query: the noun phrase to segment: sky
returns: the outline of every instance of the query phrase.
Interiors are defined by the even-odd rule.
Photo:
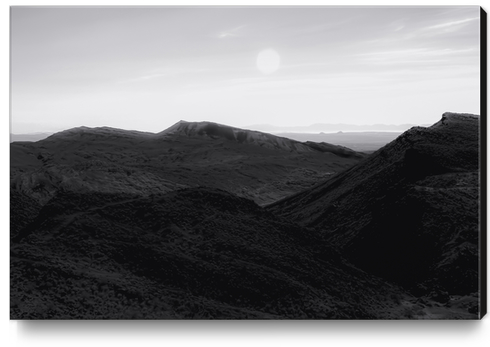
[[[262,124],[281,126],[306,126],[317,123],[382,124],[431,124],[437,122],[445,111],[480,114],[480,10],[478,6],[414,7],[95,7],[27,7],[13,6],[10,13],[10,53],[11,133],[53,132],[79,126],[105,126],[142,131],[159,132],[179,121],[210,121],[240,127]]]

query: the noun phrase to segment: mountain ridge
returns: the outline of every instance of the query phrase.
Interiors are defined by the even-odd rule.
[[[337,132],[341,131],[345,132],[354,131],[368,132],[379,131],[387,131],[402,132],[415,125],[413,124],[381,124],[361,125],[337,123],[318,123],[305,126],[299,126],[283,127],[266,124],[259,124],[248,126],[238,127],[230,126],[228,127],[259,132],[270,132],[287,134],[288,132],[309,133],[316,133],[320,134],[324,131],[331,132]],[[105,126],[91,127],[81,126],[71,128],[55,132],[10,133],[10,142],[23,141],[36,142],[57,133],[72,129],[82,128],[93,129],[99,128],[118,129],[113,127]],[[158,132],[154,132],[137,130],[127,130],[127,131],[151,134],[159,134],[180,123],[200,123],[182,120],[172,125],[168,128]],[[430,126],[430,124],[424,124],[420,126]],[[211,123],[218,124],[220,123],[208,122]],[[279,136],[284,137],[284,135]]]
[[[254,144],[268,148],[278,148],[291,151],[304,152],[313,151],[314,149],[297,141],[257,131],[242,129],[207,121],[199,122],[192,122],[180,121],[167,129],[157,134],[159,136],[179,135],[192,136],[207,136],[211,138],[223,138],[240,143]]]
[[[332,174],[366,156],[344,147],[327,144],[303,143],[269,134],[245,130],[208,122],[186,122],[182,121],[160,133],[151,133],[131,131],[108,127],[77,127],[60,132],[35,143],[15,142],[11,144],[11,183],[12,187],[45,202],[60,189],[110,192],[128,192],[149,194],[154,191],[166,192],[177,188],[208,185],[216,188],[228,190],[264,204],[303,188],[307,184],[313,184],[315,180]]]
[[[325,238],[356,264],[367,271],[411,285],[433,280],[451,293],[468,293],[478,290],[478,274],[475,265],[478,258],[477,244],[479,205],[479,115],[443,113],[441,120],[428,128],[414,127],[354,166],[311,188],[271,204],[268,209],[283,217],[322,232]],[[459,275],[467,281],[450,280],[451,273]],[[454,247],[446,246],[450,242]]]

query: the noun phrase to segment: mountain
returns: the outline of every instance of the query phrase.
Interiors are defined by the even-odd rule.
[[[225,139],[242,144],[253,144],[264,148],[284,150],[297,153],[311,152],[320,151],[318,152],[331,153],[343,157],[363,158],[366,155],[354,151],[345,147],[322,142],[318,143],[310,141],[302,142],[287,138],[261,132],[241,129],[210,122],[191,122],[180,121],[171,127],[158,134],[166,136],[178,134],[191,137],[196,136],[204,136],[216,139]]]
[[[270,149],[277,149],[300,153],[305,152],[312,152],[316,150],[305,144],[290,139],[279,137],[269,134],[256,131],[245,130],[215,123],[209,122],[190,122],[180,121],[171,127],[157,134],[161,136],[176,135],[183,135],[191,137],[198,136],[203,136],[215,139],[226,139],[230,141],[247,144],[252,144]]]
[[[45,139],[34,143],[22,142],[11,144],[11,187],[43,203],[47,201],[59,191],[73,191],[142,194],[146,195],[157,192],[163,193],[185,187],[207,186],[226,190],[241,196],[253,199],[261,204],[267,204],[311,186],[319,180],[349,167],[366,155],[344,147],[325,144],[304,143],[263,133],[244,130],[208,122],[189,123],[181,121],[168,129],[157,134],[117,129],[107,127],[95,128],[80,127],[56,133]]]
[[[325,241],[334,247],[359,268],[404,286],[419,295],[428,295],[435,288],[450,295],[467,295],[478,292],[479,227],[480,195],[479,135],[479,115],[445,113],[440,121],[428,128],[414,127],[355,166],[314,187],[271,205],[267,210],[319,232]]]
[[[479,287],[479,258],[486,256],[480,249],[480,210],[479,116],[445,113],[440,122],[428,128],[414,127],[370,156],[326,143],[301,142],[206,122],[180,122],[161,133],[147,133],[109,128],[77,128],[64,131],[36,143],[19,142],[11,144],[10,241],[10,319],[475,319],[483,317],[485,309]]]

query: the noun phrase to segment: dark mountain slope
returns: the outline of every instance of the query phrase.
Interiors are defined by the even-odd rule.
[[[424,282],[419,288],[431,288],[440,287],[454,294],[467,294],[478,290],[478,266],[479,156],[479,117],[474,115],[445,113],[440,122],[428,128],[414,127],[352,168],[313,188],[283,200],[270,207],[270,211],[294,221],[322,232],[325,239],[340,250],[349,259],[363,269],[411,287]]]
[[[226,190],[263,204],[269,203],[313,185],[316,181],[348,167],[357,162],[363,155],[338,146],[323,144],[318,148],[295,141],[267,134],[232,128],[208,122],[194,123],[181,122],[161,133],[155,134],[109,128],[91,128],[81,127],[57,133],[44,140],[34,143],[21,142],[11,144],[11,187],[35,199],[43,204],[59,191],[118,193],[147,195],[158,192],[162,193],[188,186],[208,186]]]
[[[47,204],[36,219],[13,238],[11,249],[11,319],[47,318],[270,318],[406,318],[410,315],[427,316],[422,306],[415,305],[415,299],[396,286],[388,284],[351,266],[335,251],[309,231],[276,218],[252,202],[225,192],[206,188],[192,188],[144,198],[137,196],[94,193],[90,194],[59,193]]]

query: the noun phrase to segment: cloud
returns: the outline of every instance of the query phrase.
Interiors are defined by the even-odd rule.
[[[426,28],[426,30],[436,29],[445,28],[451,27],[470,22],[475,20],[479,20],[479,17],[473,17],[475,18],[470,18],[454,21],[431,26]]]
[[[150,80],[155,78],[168,76],[169,74],[164,73],[160,73],[158,74],[154,74],[146,75],[138,77],[128,79],[121,82],[121,83],[125,83],[143,81]]]
[[[436,37],[442,35],[452,34],[458,31],[463,31],[465,27],[475,21],[479,21],[479,17],[473,17],[469,18],[454,20],[438,24],[423,27],[409,34],[406,38],[414,38],[427,37],[425,38]]]
[[[155,69],[150,73],[140,76],[126,79],[118,82],[119,83],[127,83],[147,81],[155,79],[185,74],[200,73],[209,71],[209,69],[175,68],[162,68],[160,69]]]
[[[474,48],[458,49],[454,49],[446,48],[442,49],[412,48],[414,49],[393,50],[373,52],[355,55],[362,59],[365,63],[395,65],[399,64],[414,63],[421,64],[448,63],[455,62],[454,58],[463,57],[469,54],[474,55],[478,53]]]
[[[244,36],[238,33],[242,30],[242,29],[246,27],[246,25],[242,25],[228,30],[223,31],[217,34],[216,37],[220,39],[224,39],[234,37]]]

